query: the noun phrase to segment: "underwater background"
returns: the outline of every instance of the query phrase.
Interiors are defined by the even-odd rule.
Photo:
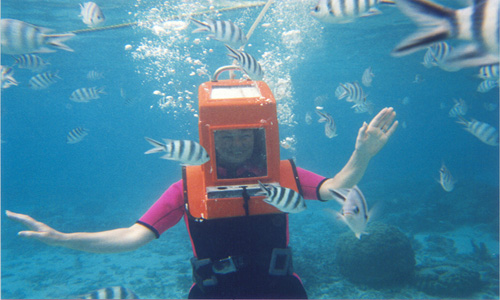
[[[478,93],[478,67],[447,72],[437,67],[426,68],[422,63],[425,50],[398,59],[389,54],[396,44],[416,30],[416,26],[393,5],[378,5],[383,14],[358,19],[347,24],[325,24],[309,15],[318,0],[299,1],[275,1],[256,29],[245,49],[259,61],[265,74],[264,80],[271,88],[278,103],[282,159],[294,158],[298,166],[331,178],[345,165],[353,150],[358,129],[384,107],[394,107],[400,125],[383,150],[373,159],[359,185],[369,205],[377,207],[377,213],[370,222],[395,226],[410,240],[415,253],[417,280],[401,285],[380,287],[353,282],[340,273],[336,259],[336,241],[344,234],[352,234],[346,226],[335,220],[326,209],[340,210],[338,203],[307,201],[308,211],[290,216],[290,244],[294,252],[294,268],[301,278],[310,298],[443,298],[424,282],[438,279],[446,273],[431,268],[436,265],[447,266],[458,275],[443,279],[451,287],[462,284],[462,274],[480,274],[480,283],[462,292],[444,297],[498,299],[499,207],[499,147],[485,144],[462,128],[449,114],[455,99],[464,99],[469,107],[466,116],[499,127],[498,88]],[[238,7],[252,1],[97,1],[107,19],[102,26],[89,31],[79,16],[79,1],[29,1],[4,0],[1,4],[1,16],[53,29],[57,34],[75,30],[75,36],[64,43],[75,50],[39,54],[50,63],[46,70],[57,71],[61,79],[46,89],[32,90],[27,85],[34,72],[14,67],[14,77],[20,84],[1,90],[1,196],[2,216],[6,210],[27,214],[63,232],[98,231],[130,226],[139,219],[169,186],[182,177],[179,163],[143,154],[150,146],[143,137],[198,140],[197,107],[197,86],[207,81],[217,68],[232,63],[223,44],[200,33],[190,33],[196,28],[183,14],[212,10],[205,16],[236,22],[246,33],[263,7],[234,9],[216,14],[213,10],[224,7]],[[183,220],[156,240],[135,252],[115,254],[94,254],[52,247],[15,236],[22,226],[3,218],[1,222],[1,298],[70,298],[108,286],[125,286],[142,298],[186,298],[192,282],[189,260],[193,253]],[[351,103],[336,98],[335,91],[340,83],[359,81],[367,67],[373,68],[374,78],[370,87],[363,87],[374,107],[374,114],[355,113]],[[69,101],[72,91],[84,87],[104,87],[106,94],[87,103]],[[337,136],[329,139],[314,110],[319,106],[332,115],[337,125]],[[452,192],[445,192],[437,181],[442,162],[446,165],[457,181]],[[89,134],[77,144],[67,144],[66,135],[76,127],[86,128]],[[2,66],[13,66],[13,57],[1,54]],[[102,74],[102,78],[91,80],[86,77],[91,70]],[[466,3],[448,1],[443,4],[462,8]],[[312,122],[306,122],[306,114],[312,115]],[[435,272],[426,278],[424,271]]]

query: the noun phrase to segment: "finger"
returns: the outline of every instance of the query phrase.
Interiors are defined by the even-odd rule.
[[[379,128],[385,132],[386,131],[387,131],[392,124],[395,118],[396,118],[396,114],[393,108],[388,108],[385,112],[383,116],[381,118],[379,124]]]
[[[379,127],[383,126],[381,124],[383,121],[388,110],[389,110],[388,108],[384,108],[373,118],[369,125],[375,127]]]
[[[381,127],[380,128],[383,132],[387,132],[388,130],[391,126],[392,125],[395,118],[395,114],[392,114],[388,116],[389,117],[385,119],[384,122],[381,123]]]
[[[368,125],[366,122],[363,122],[363,124],[361,128],[360,129],[359,128],[358,135],[366,131],[366,129]]]
[[[398,121],[395,121],[386,133],[388,139],[389,138],[390,138],[397,128],[399,123]]]
[[[35,237],[35,236],[37,232],[33,231],[20,231],[19,233],[18,231],[18,236],[24,237],[27,238],[31,238]]]
[[[6,211],[6,214],[8,218],[12,220],[20,223],[26,226],[31,229],[37,229],[37,221],[31,217],[27,215],[15,213],[8,211]]]
[[[22,231],[18,233],[18,236],[25,238],[38,240],[39,241],[49,244],[51,244],[51,241],[46,232],[26,231]]]
[[[392,123],[396,117],[396,112],[392,110],[390,110],[384,117],[383,122],[386,127],[389,127]]]

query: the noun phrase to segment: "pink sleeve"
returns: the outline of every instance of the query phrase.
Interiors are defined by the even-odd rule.
[[[327,178],[314,173],[303,169],[299,167],[296,167],[303,195],[304,199],[315,200],[320,200],[319,193],[318,195],[318,190],[320,186]]]
[[[137,222],[147,227],[153,231],[158,238],[161,234],[179,222],[185,211],[183,193],[183,181],[179,179],[179,181],[171,185],[162,195]]]

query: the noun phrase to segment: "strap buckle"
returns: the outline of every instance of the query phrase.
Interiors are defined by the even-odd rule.
[[[212,271],[217,274],[226,274],[234,272],[238,271],[237,270],[237,266],[233,257],[229,255],[229,257],[222,259],[219,260],[212,263]]]
[[[218,282],[216,277],[210,271],[210,267],[212,263],[210,258],[204,259],[198,259],[194,257],[190,259],[193,270],[193,281],[201,285],[200,288],[217,285]]]
[[[290,246],[288,248],[274,248],[272,252],[271,260],[269,268],[269,274],[272,275],[284,276],[285,275],[293,275],[292,252]]]

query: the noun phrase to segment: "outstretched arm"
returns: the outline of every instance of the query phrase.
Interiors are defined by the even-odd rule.
[[[396,116],[395,110],[391,107],[382,109],[372,120],[368,125],[366,121],[359,130],[354,151],[349,160],[342,170],[333,177],[325,181],[320,188],[320,194],[323,200],[334,199],[328,189],[345,188],[350,188],[357,184],[363,176],[370,161],[384,146],[395,131],[398,125],[398,121],[394,121]]]
[[[130,251],[134,250],[146,244],[155,239],[155,234],[146,227],[139,224],[135,224],[128,228],[123,228],[106,231],[90,233],[85,232],[71,233],[63,233],[56,230],[43,223],[39,222],[28,215],[20,214],[6,211],[7,218],[26,226],[29,230],[19,232],[18,235],[26,238],[35,239],[52,246],[59,246],[87,252],[104,253],[112,253]]]

